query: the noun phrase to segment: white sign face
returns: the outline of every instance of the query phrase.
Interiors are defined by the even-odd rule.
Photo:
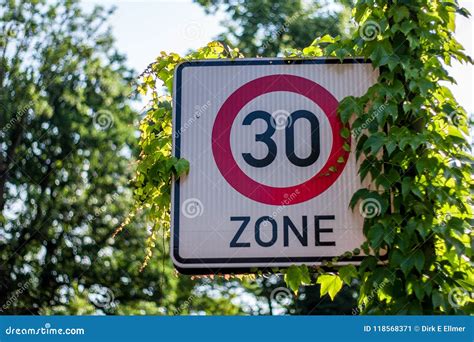
[[[354,152],[354,141],[351,137],[343,138],[340,133],[343,126],[337,114],[338,103],[347,95],[361,96],[376,82],[377,74],[368,63],[358,60],[323,59],[290,61],[281,59],[244,59],[240,60],[216,60],[185,62],[178,66],[175,73],[174,108],[174,156],[189,160],[190,173],[174,182],[172,198],[172,257],[176,267],[189,272],[200,268],[200,272],[240,268],[288,266],[292,264],[315,265],[359,247],[365,240],[362,232],[363,218],[360,211],[348,208],[351,197],[361,187]],[[357,262],[360,257],[353,257],[346,262]]]

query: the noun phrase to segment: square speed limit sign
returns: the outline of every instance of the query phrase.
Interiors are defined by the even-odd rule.
[[[340,133],[343,126],[337,114],[338,102],[348,95],[362,96],[378,77],[370,63],[355,59],[346,60],[342,63],[336,59],[296,60],[270,59],[242,59],[238,60],[215,60],[184,62],[175,69],[173,153],[178,158],[186,158],[190,164],[189,174],[174,182],[172,197],[172,227],[171,250],[175,266],[185,272],[224,272],[228,269],[282,267],[297,264],[315,265],[359,247],[363,242],[363,216],[359,210],[352,211],[349,207],[351,196],[362,187],[357,171],[352,138],[343,138]]]

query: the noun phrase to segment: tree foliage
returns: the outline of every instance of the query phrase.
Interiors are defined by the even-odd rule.
[[[351,133],[356,141],[355,152],[362,163],[359,172],[361,179],[369,177],[376,190],[360,189],[351,200],[353,208],[366,199],[378,201],[379,209],[376,216],[365,220],[364,231],[367,241],[358,249],[347,252],[345,256],[358,255],[363,250],[367,255],[359,266],[344,266],[331,273],[320,268],[292,267],[285,271],[287,283],[296,291],[301,284],[317,281],[321,292],[333,298],[344,285],[360,283],[358,313],[379,314],[407,314],[472,313],[473,272],[471,239],[472,197],[472,157],[469,152],[467,116],[446,86],[446,82],[454,82],[444,67],[454,60],[473,63],[453,36],[456,14],[469,15],[454,1],[397,1],[365,0],[357,2],[353,14],[359,29],[349,38],[323,36],[302,50],[294,49],[287,52],[287,56],[305,58],[332,56],[340,58],[359,56],[369,59],[380,75],[377,82],[363,97],[346,97],[340,104],[339,112],[342,122],[351,124],[351,132],[340,131],[345,138]],[[135,180],[137,188],[135,193],[139,206],[150,208],[150,219],[169,228],[169,196],[172,173],[178,177],[189,169],[186,160],[178,160],[171,156],[171,102],[174,67],[183,60],[240,57],[239,52],[217,43],[211,43],[206,47],[183,57],[173,54],[162,53],[143,76],[142,92],[151,91],[153,98],[150,110],[141,125],[141,156]],[[161,95],[156,86],[156,81],[164,83],[168,91],[166,96]],[[381,255],[386,253],[388,260],[381,263]]]
[[[0,54],[1,58],[0,81],[1,126],[0,139],[0,199],[1,203],[0,244],[0,300],[2,312],[31,314],[53,306],[71,303],[72,298],[81,293],[108,290],[113,291],[115,301],[160,299],[162,295],[155,290],[149,295],[121,290],[138,272],[143,253],[139,243],[147,235],[136,225],[130,227],[128,240],[112,240],[111,235],[131,205],[131,193],[127,183],[132,170],[129,165],[133,151],[134,119],[137,114],[127,105],[132,73],[124,65],[124,58],[116,52],[105,22],[108,12],[98,7],[91,13],[85,13],[76,1],[8,1],[1,4]],[[153,287],[158,287],[156,276]]]
[[[155,248],[155,258],[146,269],[139,272],[145,256],[143,242],[147,237],[147,227],[138,214],[119,237],[112,238],[114,231],[125,219],[133,204],[132,192],[129,182],[136,153],[136,129],[134,124],[139,114],[130,108],[132,72],[125,66],[124,59],[116,50],[106,22],[109,12],[98,6],[91,13],[84,11],[78,1],[42,1],[4,1],[0,3],[0,299],[0,313],[19,314],[88,314],[100,312],[111,314],[172,314],[192,296],[197,282],[185,277],[177,278],[168,256],[167,247],[160,243]],[[238,306],[196,295],[196,301],[186,306],[187,313],[198,310],[238,312]]]
[[[216,40],[238,48],[243,53],[248,56],[275,56],[288,48],[303,48],[307,46],[313,41],[314,37],[329,34],[334,36],[347,34],[347,26],[352,0],[323,1],[279,0],[268,1],[256,0],[245,1],[227,0],[194,0],[204,7],[208,13],[217,13],[225,11],[226,19],[222,24],[226,30]]]

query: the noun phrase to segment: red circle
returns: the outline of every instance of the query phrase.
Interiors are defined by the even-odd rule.
[[[284,74],[278,74],[263,77],[253,80],[243,85],[230,95],[222,105],[216,117],[212,133],[212,151],[217,166],[222,175],[233,188],[243,195],[258,202],[273,205],[290,205],[304,202],[317,196],[325,191],[335,182],[342,172],[346,164],[349,153],[343,149],[344,140],[339,133],[343,126],[337,115],[338,102],[331,93],[317,83],[302,77]],[[244,173],[238,165],[232,154],[230,142],[231,128],[236,117],[242,108],[253,99],[264,94],[278,91],[283,91],[297,93],[310,99],[322,109],[330,123],[333,136],[333,143],[330,155],[327,162],[319,172],[308,180],[298,185],[286,187],[272,187],[257,182]],[[330,172],[329,167],[338,165],[336,172]],[[337,159],[341,156],[345,159],[343,163],[337,163]],[[294,193],[292,200],[287,199]]]

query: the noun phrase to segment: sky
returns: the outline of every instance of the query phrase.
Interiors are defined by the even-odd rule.
[[[134,68],[138,73],[144,70],[155,58],[162,51],[184,54],[189,50],[198,48],[205,45],[224,29],[219,25],[224,16],[223,12],[216,15],[206,15],[202,7],[189,0],[133,0],[81,0],[85,8],[92,8],[96,3],[105,6],[116,6],[116,11],[109,20],[115,37],[118,49],[128,57],[128,65]],[[449,86],[459,102],[470,113],[474,113],[474,96],[472,95],[474,87],[474,67],[456,63],[449,69],[452,76],[457,80],[458,84]],[[458,16],[456,37],[464,46],[468,54],[474,58],[474,18],[466,19]],[[474,15],[474,1],[468,1],[464,0],[459,2]]]
[[[115,6],[116,10],[109,20],[116,40],[116,45],[121,52],[126,54],[128,58],[128,65],[140,72],[158,56],[161,51],[172,52],[183,54],[189,50],[204,46],[215,36],[223,31],[219,22],[224,18],[222,13],[217,16],[206,15],[203,8],[190,0],[177,0],[173,1],[151,0],[126,1],[120,0],[81,0],[86,8],[92,8],[96,3],[106,7]]]
[[[459,63],[454,63],[452,68],[447,68],[458,84],[457,85],[449,86],[458,102],[465,108],[467,112],[473,114],[474,112],[474,67],[471,65],[463,65]],[[460,1],[460,5],[468,9],[472,16],[468,19],[458,16],[456,22],[456,38],[464,47],[468,55],[474,58],[474,1],[470,0],[471,1]]]

